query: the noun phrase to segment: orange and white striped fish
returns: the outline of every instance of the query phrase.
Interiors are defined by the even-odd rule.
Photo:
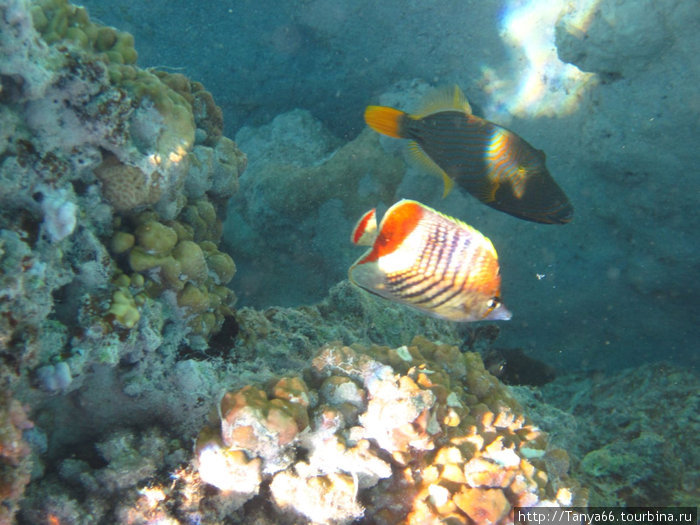
[[[494,123],[473,115],[469,104],[459,88],[455,86],[447,90],[437,90],[425,103],[424,107],[416,114],[409,114],[389,107],[368,106],[365,111],[365,121],[375,131],[396,138],[412,139],[409,148],[413,156],[426,170],[443,177],[446,196],[455,182],[483,203],[519,218],[540,223],[561,224],[569,222],[573,216],[573,207],[568,198],[546,169],[544,152],[536,149],[515,133]]]
[[[349,278],[352,283],[374,294],[415,308],[434,317],[461,322],[488,320],[508,320],[512,316],[502,303],[500,297],[500,271],[497,254],[490,240],[465,223],[440,213],[418,202],[411,200],[401,200],[387,210],[377,230],[375,209],[369,210],[358,222],[350,238],[356,244],[372,247],[349,268]]]

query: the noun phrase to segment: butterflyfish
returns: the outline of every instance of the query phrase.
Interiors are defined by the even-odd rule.
[[[488,320],[508,320],[512,315],[502,303],[500,297],[500,271],[497,254],[490,240],[469,225],[412,200],[401,200],[387,210],[376,229],[376,210],[370,210],[358,221],[351,238],[357,244],[368,244],[372,247],[349,268],[349,278],[352,283],[376,295],[414,308],[434,317],[461,322]]]
[[[459,88],[455,86],[448,89],[437,90],[425,103],[423,108],[416,114],[409,114],[396,109],[380,106],[367,106],[364,116],[366,123],[377,132],[396,138],[410,139],[409,152],[428,171],[441,177],[444,182],[444,195],[448,194],[455,182],[484,204],[519,218],[540,223],[561,224],[569,222],[573,216],[573,207],[566,195],[551,176],[545,164],[545,154],[531,145],[515,133],[492,122],[473,115],[469,103]]]

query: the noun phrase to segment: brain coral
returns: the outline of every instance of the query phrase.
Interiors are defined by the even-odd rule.
[[[453,346],[432,343],[419,336],[410,345],[397,348],[326,345],[317,354],[304,377],[285,378],[265,389],[251,385],[226,394],[220,404],[220,428],[208,427],[201,434],[195,451],[200,478],[224,491],[221,496],[231,512],[259,494],[269,494],[274,505],[269,520],[292,512],[313,523],[349,523],[362,517],[378,524],[417,523],[505,524],[513,522],[513,507],[541,505],[560,506],[585,504],[585,492],[567,474],[568,457],[563,450],[549,447],[547,435],[527,421],[520,407],[502,384],[485,370],[478,354],[463,354]]]

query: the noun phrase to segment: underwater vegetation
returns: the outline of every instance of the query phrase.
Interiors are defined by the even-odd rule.
[[[576,228],[597,213],[606,217],[613,240],[630,235],[629,225],[654,203],[641,183],[627,188],[640,205],[623,217],[590,203],[598,194],[580,191],[588,182],[568,175],[560,152],[548,156],[548,164],[576,203],[577,220],[562,228],[539,227],[454,195],[440,201],[440,189],[406,167],[391,140],[366,128],[354,138],[335,138],[310,110],[297,109],[277,115],[268,125],[240,129],[234,141],[226,137],[221,100],[189,75],[140,67],[133,36],[90,17],[86,9],[63,0],[0,0],[0,524],[174,524],[512,523],[513,506],[542,504],[695,505],[700,488],[700,463],[697,452],[699,384],[694,372],[669,364],[644,364],[618,372],[604,366],[611,348],[598,343],[606,324],[575,326],[562,294],[574,295],[555,272],[576,272],[594,249],[570,255],[566,269],[541,271],[526,259],[541,246],[542,260],[561,269],[560,247],[582,239]],[[516,315],[508,324],[459,324],[376,297],[344,279],[358,249],[347,241],[356,218],[363,216],[356,243],[371,247],[352,270],[356,282],[375,293],[383,284],[354,272],[364,265],[384,277],[391,249],[410,252],[418,269],[433,264],[454,271],[444,239],[462,242],[482,258],[486,276],[458,267],[479,298],[476,317],[506,318],[499,286]],[[591,44],[569,15],[556,27],[561,54],[614,82],[655,61],[631,54],[619,72],[607,49],[635,44],[640,53],[660,52],[673,45],[655,37],[641,42],[631,30],[607,37],[615,12],[633,2],[601,2],[601,14],[590,19]],[[632,238],[648,247],[648,260],[627,259],[622,270],[603,272],[605,284],[631,286],[641,295],[664,301],[687,283],[687,271],[648,277],[662,258],[675,270],[688,255],[652,241],[652,233],[634,229]],[[338,115],[355,112],[358,122],[368,101],[409,109],[428,87],[420,80],[371,79],[356,67],[351,74],[374,85]],[[302,24],[325,47],[355,36],[356,27],[335,35],[329,22],[346,20],[348,11],[315,9],[328,3],[306,1],[290,24]],[[548,330],[576,339],[572,360],[590,360],[583,370],[564,365],[541,339],[507,334]],[[398,297],[434,299],[458,290],[413,268],[423,289],[394,289]],[[582,147],[619,128],[597,118],[582,126]],[[681,196],[668,215],[685,214],[672,233],[682,237],[693,221]],[[398,234],[391,216],[410,207],[399,223],[417,225],[420,243]],[[683,17],[682,2],[665,15],[647,5],[650,18],[670,23]],[[548,287],[546,303],[518,282],[525,276]],[[544,147],[547,137],[521,123],[523,136]],[[281,28],[274,40],[278,46],[300,34]],[[418,191],[432,207],[400,198]],[[295,290],[285,305],[270,306],[286,290]],[[610,311],[583,298],[581,309]],[[649,328],[643,318],[633,318],[640,333]],[[614,264],[602,253],[595,267]],[[376,209],[388,211],[376,226]],[[473,15],[488,4],[473,2]],[[243,111],[241,105],[228,104],[226,111]],[[464,83],[468,93],[487,92]],[[477,225],[489,239],[460,221]],[[535,309],[540,327],[527,316]],[[175,38],[185,38],[164,21]]]

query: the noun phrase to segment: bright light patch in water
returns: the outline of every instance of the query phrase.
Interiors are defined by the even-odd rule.
[[[585,89],[595,83],[596,74],[583,72],[574,66],[563,62],[558,58],[555,43],[555,26],[560,17],[565,16],[564,22],[568,32],[579,35],[585,33],[599,0],[511,0],[504,11],[501,23],[501,37],[513,49],[514,59],[509,66],[512,72],[510,78],[501,76],[492,68],[483,68],[482,83],[491,96],[491,103],[486,109],[486,116],[502,122],[510,116],[524,117],[565,115],[574,112]]]

